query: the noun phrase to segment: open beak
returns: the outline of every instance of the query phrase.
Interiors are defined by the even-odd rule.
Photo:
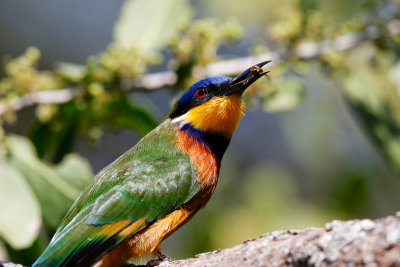
[[[261,77],[270,72],[268,71],[263,71],[261,67],[262,67],[272,61],[265,61],[260,63],[259,63],[251,67],[239,75],[231,81],[229,83],[224,89],[223,91],[224,95],[228,95],[235,94],[241,96],[245,90],[247,88],[253,83]]]

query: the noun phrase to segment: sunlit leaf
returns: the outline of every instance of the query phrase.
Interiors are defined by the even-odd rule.
[[[384,112],[385,106],[385,101],[383,92],[380,88],[382,82],[374,75],[370,75],[369,69],[358,68],[357,70],[353,70],[344,80],[344,91],[347,97],[349,97],[353,102],[362,104],[364,106],[372,113],[381,114]]]
[[[20,249],[29,247],[38,235],[41,223],[41,219],[40,208],[37,199],[20,173],[5,162],[0,162],[0,209],[1,213],[0,220],[0,236],[15,249]]]
[[[34,149],[28,139],[16,136],[11,136],[6,139],[6,145],[9,151],[10,164],[22,174],[28,182],[35,193],[41,206],[44,220],[52,227],[56,227],[63,216],[69,207],[81,191],[81,189],[74,186],[74,183],[69,183],[68,179],[63,179],[58,173],[49,166],[39,160],[34,153]]]
[[[400,70],[400,63],[395,64],[390,70],[388,74],[389,75],[389,79],[394,83],[397,88],[397,91],[400,92],[400,74],[399,76]]]
[[[187,0],[165,0],[161,1],[155,0],[126,0],[122,8],[121,15],[115,25],[114,32],[114,39],[117,43],[128,46],[133,44],[141,46],[143,49],[147,49],[148,51],[155,50],[165,47],[170,39],[176,31],[179,24],[189,19],[191,13],[190,6]]]
[[[272,82],[272,86],[268,88],[267,96],[265,98],[264,103],[264,107],[267,111],[274,112],[284,112],[289,111],[297,107],[301,102],[303,98],[304,94],[304,86],[299,80],[286,78],[283,80],[280,79]]]
[[[82,65],[72,63],[68,62],[61,62],[57,64],[57,71],[63,76],[73,81],[77,81],[83,78],[84,75],[86,70],[84,66]]]
[[[375,142],[377,146],[395,168],[400,169],[400,128],[399,124],[400,116],[400,103],[398,102],[397,89],[390,83],[386,74],[382,75],[379,72],[374,75],[370,75],[370,71],[374,71],[367,65],[351,71],[344,81],[344,86],[343,90],[345,94],[351,102],[368,133]]]
[[[64,159],[55,167],[55,171],[66,181],[73,186],[77,188],[84,188],[87,184],[93,177],[93,173],[91,172],[91,168],[87,160],[83,158],[76,154],[69,154],[64,157]]]

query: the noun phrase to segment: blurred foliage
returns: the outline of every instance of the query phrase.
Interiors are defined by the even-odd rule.
[[[169,49],[171,56],[170,64],[178,76],[178,80],[175,86],[179,91],[182,88],[186,88],[196,81],[192,74],[196,66],[204,66],[217,60],[217,50],[221,44],[233,42],[239,39],[242,35],[241,28],[234,19],[227,20],[224,24],[214,19],[203,19],[182,25],[178,34],[173,37],[170,42]]]
[[[93,176],[88,163],[82,158],[75,154],[66,155],[61,163],[56,165],[50,165],[39,160],[35,152],[35,148],[29,139],[21,136],[7,135],[3,141],[3,149],[5,153],[0,165],[1,201],[0,203],[2,212],[0,232],[5,241],[14,249],[28,248],[38,236],[42,221],[46,224],[50,231],[54,231],[65,213],[84,187],[90,180]]]
[[[12,201],[16,205],[2,207],[3,215],[0,221],[0,236],[4,241],[11,257],[22,258],[15,261],[28,264],[38,255],[54,232],[59,222],[79,193],[93,176],[86,161],[73,153],[74,143],[79,135],[84,135],[91,143],[99,139],[104,128],[115,130],[129,128],[143,136],[158,124],[159,119],[153,109],[135,96],[126,92],[137,90],[132,85],[132,81],[146,73],[148,66],[161,63],[161,49],[168,49],[175,69],[183,80],[190,78],[191,71],[198,64],[204,65],[216,60],[217,49],[222,43],[234,40],[240,35],[239,26],[232,21],[224,23],[210,19],[200,20],[190,24],[191,9],[188,1],[164,1],[161,8],[154,12],[154,5],[158,5],[158,1],[127,0],[122,8],[121,15],[115,25],[114,34],[115,41],[104,51],[95,56],[89,57],[85,66],[68,63],[60,63],[54,71],[41,71],[37,68],[41,52],[35,47],[28,48],[24,54],[14,59],[8,58],[5,63],[5,76],[0,81],[0,168],[2,189],[3,206]],[[6,134],[1,127],[3,123],[15,123],[19,115],[12,106],[19,99],[41,91],[52,90],[66,88],[73,93],[72,100],[61,104],[41,104],[36,107],[35,119],[31,124],[27,134],[28,138]],[[44,232],[39,237],[41,225]],[[150,14],[152,23],[148,23]]]
[[[348,219],[357,216],[375,216],[391,209],[387,202],[398,203],[398,180],[382,179],[375,160],[373,164],[359,163],[366,158],[342,143],[334,143],[335,125],[345,128],[336,116],[337,109],[317,99],[326,95],[322,87],[339,91],[351,107],[352,118],[362,126],[362,133],[372,140],[387,162],[383,169],[393,170],[396,177],[400,168],[400,0],[333,1],[299,0],[265,1],[253,0],[234,5],[228,0],[206,0],[199,3],[191,3],[187,0],[165,1],[126,0],[114,28],[114,41],[103,52],[88,58],[85,66],[60,62],[54,70],[39,70],[40,51],[33,47],[17,58],[5,58],[4,76],[0,81],[0,208],[3,214],[0,219],[0,250],[4,245],[13,261],[30,264],[46,245],[64,214],[87,182],[93,177],[88,163],[74,152],[78,136],[90,142],[98,141],[104,130],[130,129],[143,136],[161,121],[152,108],[139,98],[136,92],[144,89],[135,87],[135,80],[148,72],[149,67],[166,63],[178,76],[174,90],[182,90],[198,78],[197,69],[218,60],[220,51],[262,25],[265,38],[259,34],[252,41],[251,53],[258,55],[274,51],[280,59],[271,70],[271,80],[260,81],[249,89],[245,97],[251,107],[258,105],[264,110],[285,116],[284,133],[291,150],[302,170],[290,170],[276,164],[257,163],[251,171],[243,173],[237,163],[240,159],[231,159],[224,162],[221,180],[216,195],[201,216],[196,216],[190,225],[173,236],[181,242],[168,243],[168,250],[179,257],[220,247],[228,247],[271,230],[319,226],[334,218]],[[41,91],[63,89],[70,89],[72,100],[61,104],[39,104],[25,137],[4,133],[4,123],[16,123],[19,115],[13,105],[20,99]],[[204,9],[212,18],[193,18],[193,6]],[[297,116],[300,111],[308,117],[300,124]],[[327,152],[328,146],[337,147],[337,154]],[[295,177],[308,177],[306,186]],[[355,156],[350,159],[343,156],[344,152]],[[306,102],[315,109],[306,109]]]
[[[2,162],[0,166],[0,174],[3,179],[0,179],[1,187],[1,203],[0,203],[2,214],[0,221],[0,231],[3,238],[13,247],[17,249],[30,246],[37,236],[41,222],[41,217],[39,205],[33,193],[20,173],[5,162]]]
[[[298,48],[300,43],[309,42],[326,45],[337,37],[341,37],[352,33],[354,38],[344,40],[351,49],[341,52],[338,43],[331,42],[332,52],[315,51],[316,55],[312,60],[318,64],[326,74],[336,81],[338,86],[349,101],[366,129],[366,133],[374,140],[378,147],[396,170],[400,170],[400,141],[399,137],[400,123],[400,98],[398,81],[393,78],[396,67],[399,63],[400,49],[400,28],[398,22],[400,10],[398,1],[354,1],[346,5],[340,1],[335,4],[328,1],[301,0],[297,7],[293,5],[282,7],[278,12],[279,19],[267,27],[268,36],[274,45],[279,48],[286,57],[280,68],[286,68],[286,71],[280,71],[284,78],[283,87],[278,86],[278,90],[264,89],[264,93],[269,91],[263,105],[270,111],[278,111],[273,103],[277,102],[277,106],[284,108],[287,103],[297,103],[294,99],[298,99],[303,95],[299,93],[301,86],[301,82],[295,82],[290,76],[307,73],[307,67]],[[325,10],[329,8],[339,8],[344,6],[346,13],[336,17],[335,13],[329,16]],[[356,39],[368,39],[368,36],[373,36],[371,41],[357,45]],[[284,96],[288,94],[286,101],[276,98],[277,92]],[[392,26],[397,22],[396,31]]]
[[[130,47],[133,44],[139,45],[148,51],[152,51],[165,48],[171,38],[176,32],[178,26],[188,22],[191,16],[191,9],[187,0],[166,0],[161,2],[156,0],[128,0],[124,2],[121,14],[115,25],[114,36],[116,43]],[[153,8],[157,5],[157,9]]]

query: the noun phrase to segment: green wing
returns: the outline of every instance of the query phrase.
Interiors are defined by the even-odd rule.
[[[201,190],[200,186],[197,182],[198,174],[188,155],[182,152],[175,146],[176,140],[176,133],[169,120],[167,120],[146,136],[136,145],[99,173],[88,187],[81,194],[75,202],[61,223],[49,246],[33,266],[88,266],[96,261],[108,251],[120,243],[125,239],[168,214],[189,200]],[[118,234],[128,227],[136,222],[137,228],[129,236]]]

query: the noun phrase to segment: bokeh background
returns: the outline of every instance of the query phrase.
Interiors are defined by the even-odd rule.
[[[245,70],[249,65],[236,66],[242,57],[254,57],[252,64],[258,63],[257,58],[274,59],[269,77],[258,82],[246,94],[247,111],[234,136],[223,161],[218,187],[207,207],[161,245],[164,251],[174,258],[191,257],[197,253],[228,247],[270,231],[319,227],[334,219],[373,218],[390,215],[400,209],[400,9],[398,0],[321,0],[239,1],[217,0],[191,1],[187,0],[63,1],[38,0],[34,1],[11,0],[0,3],[0,53],[3,63],[0,76],[0,258],[30,265],[46,246],[65,212],[93,175],[135,144],[140,138],[158,124],[168,112],[173,102],[188,85],[206,75],[225,73],[236,75],[228,69]],[[135,82],[144,75],[168,70],[174,73],[173,85],[154,88]],[[53,97],[41,98],[41,104],[35,105],[19,100],[27,99],[38,92],[49,92],[66,90],[71,99],[57,104]],[[201,71],[212,62],[224,62],[215,71]]]

